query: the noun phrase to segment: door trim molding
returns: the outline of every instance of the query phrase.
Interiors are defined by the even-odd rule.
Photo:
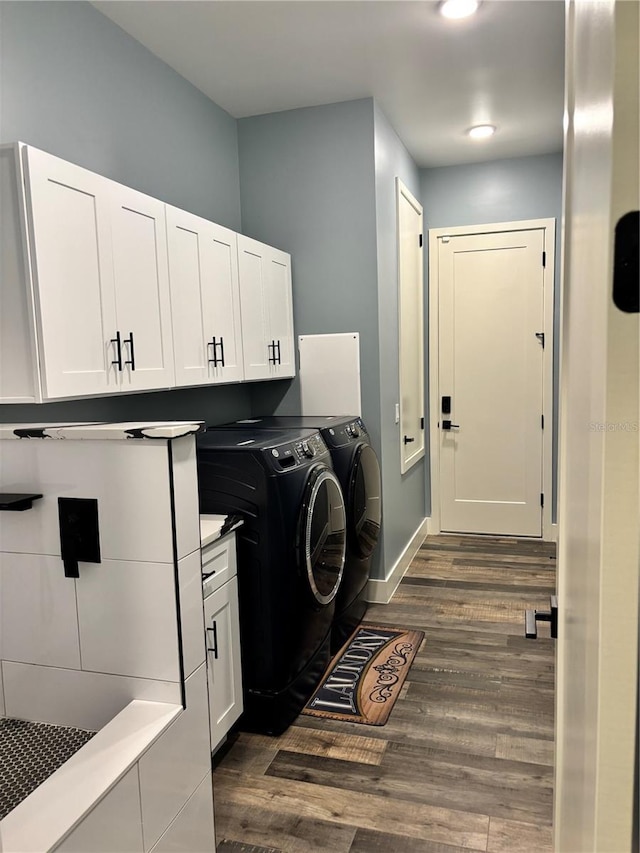
[[[440,533],[440,497],[439,422],[439,275],[438,240],[447,236],[467,236],[509,231],[543,230],[544,234],[544,250],[546,254],[546,264],[543,271],[543,308],[545,343],[543,358],[543,412],[545,427],[543,434],[542,475],[542,491],[545,496],[542,518],[542,540],[553,541],[557,538],[557,526],[552,524],[553,448],[553,371],[554,335],[555,249],[556,218],[539,219],[446,228],[429,229],[428,287],[429,304],[429,443],[431,478],[431,511],[429,529],[431,535]]]

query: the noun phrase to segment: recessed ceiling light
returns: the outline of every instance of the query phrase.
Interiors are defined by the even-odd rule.
[[[479,0],[443,0],[439,7],[440,13],[445,17],[451,19],[459,19],[467,17],[475,13],[479,6]]]
[[[491,137],[496,131],[496,126],[485,124],[487,125],[479,125],[472,127],[467,131],[467,135],[474,139],[485,139]]]

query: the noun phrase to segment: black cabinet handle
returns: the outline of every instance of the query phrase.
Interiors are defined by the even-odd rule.
[[[224,345],[223,337],[221,335],[219,344],[220,348],[220,365],[221,367],[225,367]]]
[[[213,627],[208,627],[207,631],[213,633],[213,648],[207,646],[207,650],[213,653],[216,660],[218,659],[218,647],[217,628],[217,624],[215,620],[213,622]]]
[[[125,365],[130,365],[132,372],[136,370],[135,363],[134,340],[133,336],[133,332],[129,332],[129,337],[124,339],[123,343],[129,345],[130,349],[130,359],[124,362]]]
[[[268,349],[270,354],[268,361],[271,364],[276,364],[276,345],[275,340],[271,340],[273,341],[268,345]]]
[[[111,361],[111,364],[117,366],[119,371],[122,372],[123,368],[122,357],[122,344],[120,331],[117,331],[115,339],[110,339],[110,343],[116,344],[116,359]]]
[[[403,439],[403,441],[405,445],[407,444],[415,441],[415,439],[414,437],[410,437],[405,435]]]
[[[278,340],[277,343],[277,363],[281,365],[281,355],[280,340]]]
[[[213,347],[213,358],[208,358],[208,363],[212,363],[215,368],[217,365],[217,342],[216,337],[213,337],[211,341],[207,343],[207,351],[209,347]]]

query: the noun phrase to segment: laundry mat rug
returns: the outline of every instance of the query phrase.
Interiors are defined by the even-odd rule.
[[[319,686],[303,710],[304,714],[371,725],[385,725],[425,635],[423,631],[412,631],[362,624],[333,659]]]

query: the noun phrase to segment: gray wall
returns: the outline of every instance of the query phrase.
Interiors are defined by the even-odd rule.
[[[555,340],[554,357],[553,480],[552,513],[555,522],[557,501],[557,467],[559,344],[560,249],[559,239],[562,210],[562,152],[545,155],[486,162],[477,164],[421,170],[421,199],[424,209],[425,229],[482,224],[553,217],[556,221],[556,259],[554,325]],[[427,506],[430,514],[430,484],[427,472]],[[425,258],[425,282],[428,270]]]
[[[377,191],[374,143],[374,105],[371,98],[239,120],[239,141],[244,232],[293,253],[294,315],[296,334],[360,332],[362,412],[377,453],[384,460],[386,447],[380,421],[381,397],[378,306]],[[253,395],[254,414],[300,412],[299,381],[256,388]],[[396,531],[397,513],[383,494],[386,536],[399,552],[406,544],[402,525]],[[390,547],[379,547],[372,574],[383,577]]]
[[[361,337],[362,389],[363,414],[379,450],[379,406],[376,253],[373,143],[373,103],[370,99],[288,111],[243,119],[238,122],[241,175],[241,195],[244,233],[291,253],[295,335],[358,331]],[[297,379],[253,388],[254,414],[277,413],[300,413],[300,387]]]
[[[388,575],[397,559],[425,517],[425,460],[420,460],[403,476],[400,471],[401,450],[399,425],[395,425],[395,405],[400,401],[399,388],[398,266],[397,245],[396,178],[400,179],[416,197],[420,196],[419,171],[403,144],[379,107],[374,104],[375,132],[375,171],[378,284],[380,415],[383,485],[383,505],[384,519],[382,548],[385,570]]]
[[[236,230],[240,229],[239,170],[236,121],[87,2],[4,2],[0,4],[0,143],[20,140]],[[30,406],[0,406],[0,421],[53,419],[72,420],[148,418],[159,419],[203,418],[218,422],[250,414],[250,393],[247,385],[220,389],[188,390]]]

